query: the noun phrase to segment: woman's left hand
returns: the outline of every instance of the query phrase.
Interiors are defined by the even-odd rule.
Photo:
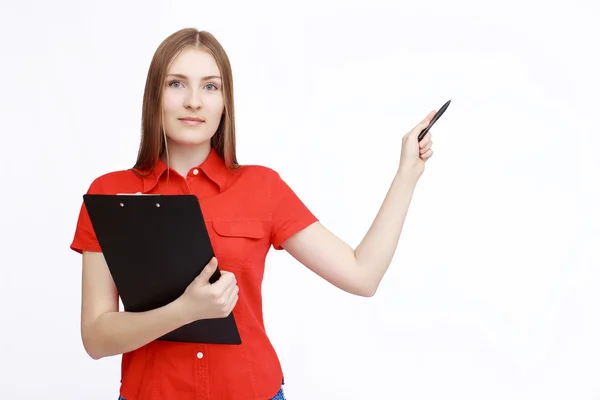
[[[398,173],[404,175],[408,175],[418,180],[424,171],[425,166],[425,162],[431,158],[433,154],[431,133],[429,132],[425,135],[421,142],[418,141],[418,136],[429,124],[431,120],[435,115],[437,111],[432,111],[422,121],[403,137],[400,163]]]

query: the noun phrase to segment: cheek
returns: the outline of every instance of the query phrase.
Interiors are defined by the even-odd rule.
[[[210,113],[212,117],[218,121],[219,121],[222,113],[223,113],[224,109],[224,104],[223,100],[221,96],[214,96],[214,98],[210,98],[209,100],[205,102],[205,107]]]
[[[171,113],[181,108],[182,100],[181,95],[175,91],[166,90],[163,95],[163,107],[165,114]]]

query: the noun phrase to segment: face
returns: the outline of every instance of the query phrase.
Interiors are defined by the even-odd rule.
[[[188,48],[181,52],[173,61],[168,71],[164,85],[163,101],[164,123],[168,139],[179,144],[188,145],[197,145],[205,143],[214,135],[219,125],[224,109],[224,104],[222,92],[222,84],[218,67],[213,57],[206,51],[194,48]]]

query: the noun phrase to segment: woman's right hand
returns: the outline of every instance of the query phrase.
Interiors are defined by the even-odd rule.
[[[236,279],[233,273],[221,270],[221,276],[215,283],[211,284],[209,280],[214,273],[218,264],[214,256],[203,270],[188,286],[185,291],[178,300],[182,308],[188,323],[201,319],[225,318],[231,313],[238,300],[238,288]]]

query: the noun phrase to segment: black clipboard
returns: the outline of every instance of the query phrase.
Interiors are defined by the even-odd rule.
[[[214,256],[213,250],[198,199],[193,195],[171,195],[85,194],[83,199],[95,233],[126,311],[141,312],[161,307],[177,299]],[[199,320],[183,326],[157,339],[165,341],[220,344],[241,344],[241,339],[233,313],[225,318]],[[221,276],[218,268],[208,282],[214,283]]]

